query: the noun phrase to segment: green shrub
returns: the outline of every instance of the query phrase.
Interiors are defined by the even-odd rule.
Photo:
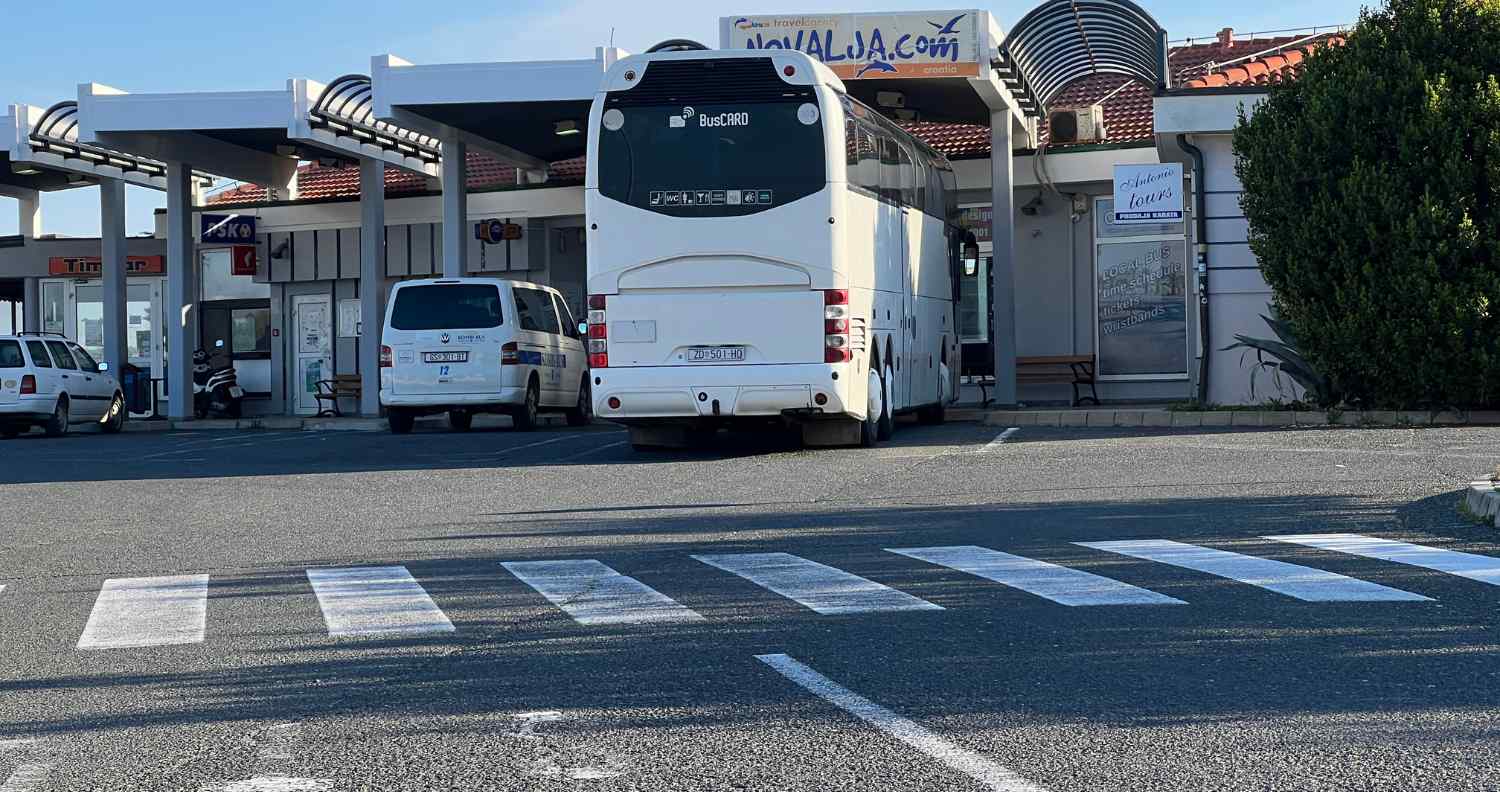
[[[1347,402],[1369,408],[1480,407],[1500,402],[1500,193],[1500,0],[1391,0],[1383,11],[1365,13],[1344,46],[1324,48],[1306,62],[1299,80],[1271,88],[1268,99],[1236,129],[1235,148],[1252,248],[1273,291],[1276,307],[1295,332],[1307,360]]]

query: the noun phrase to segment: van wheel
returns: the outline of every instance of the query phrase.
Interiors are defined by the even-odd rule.
[[[577,403],[573,409],[568,410],[565,414],[567,425],[571,427],[581,427],[589,424],[592,404],[589,384],[586,377],[580,385]]]
[[[881,391],[883,395],[883,408],[879,419],[878,432],[878,438],[883,441],[891,439],[894,433],[894,423],[890,384],[894,379],[892,368],[887,364],[881,378]]]
[[[515,429],[519,431],[530,431],[536,428],[538,422],[539,400],[539,386],[534,378],[528,385],[524,403],[513,416]]]
[[[399,410],[391,409],[388,414],[388,421],[391,433],[401,435],[410,433],[413,429],[415,417],[413,414],[403,410]]]
[[[867,417],[860,425],[860,445],[867,448],[875,446],[880,439],[879,430],[879,422],[885,408],[883,380],[873,367],[869,371],[867,380]]]
[[[122,395],[116,392],[112,400],[104,421],[101,425],[101,430],[108,434],[117,434],[123,430],[126,417],[126,410]]]
[[[450,429],[455,432],[466,432],[470,430],[473,422],[473,413],[461,410],[453,410],[448,412],[448,418]]]
[[[45,432],[48,437],[59,437],[67,433],[69,426],[70,411],[67,397],[62,397],[58,401],[52,416],[44,425]]]

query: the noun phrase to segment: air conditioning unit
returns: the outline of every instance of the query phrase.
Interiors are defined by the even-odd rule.
[[[1102,105],[1095,104],[1087,107],[1053,111],[1049,113],[1049,141],[1053,144],[1100,142],[1106,137]]]

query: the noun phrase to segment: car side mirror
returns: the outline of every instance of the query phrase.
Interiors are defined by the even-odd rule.
[[[99,362],[97,365],[97,370],[102,373],[106,373],[110,371],[110,367],[108,362]]]

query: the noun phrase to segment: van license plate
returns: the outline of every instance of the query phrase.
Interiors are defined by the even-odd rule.
[[[743,362],[746,358],[746,346],[724,346],[722,347],[691,347],[687,349],[686,362],[693,363]]]
[[[465,351],[451,351],[449,352],[427,352],[423,354],[423,360],[427,363],[460,363],[467,362],[469,354]]]

